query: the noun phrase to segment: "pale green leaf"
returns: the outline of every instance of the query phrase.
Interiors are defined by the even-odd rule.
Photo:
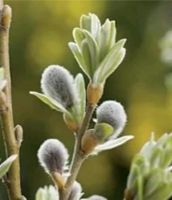
[[[85,30],[91,31],[91,17],[88,15],[82,15],[80,18],[80,27],[83,29],[87,29]]]
[[[162,160],[161,158],[160,165],[163,169],[164,168],[169,166],[172,162],[172,146],[170,147],[169,147],[165,149],[164,150],[164,156]]]
[[[86,30],[90,32],[94,38],[96,37],[99,31],[101,25],[100,22],[99,18],[94,14],[90,13],[88,14],[90,15],[82,15],[80,19],[80,26],[81,28]]]
[[[102,151],[109,150],[117,147],[121,145],[134,138],[134,136],[130,135],[126,136],[125,136],[115,139],[116,138],[112,138],[107,141],[106,142],[95,147],[94,151],[91,153],[94,155]]]
[[[71,49],[72,52],[74,56],[80,67],[86,75],[90,78],[90,70],[86,64],[84,58],[83,60],[83,56],[78,47],[74,42],[69,42],[68,44],[70,49]]]
[[[91,59],[90,62],[91,60],[91,69],[93,75],[98,65],[99,59],[99,52],[96,40],[94,38],[88,31],[85,30],[83,31],[88,45]]]
[[[0,166],[0,178],[2,178],[8,171],[10,167],[14,161],[17,157],[17,155],[13,155],[11,156],[4,161]]]
[[[82,42],[81,46],[81,50],[83,59],[84,60],[86,65],[89,72],[89,76],[92,77],[93,75],[92,67],[92,63],[91,58],[92,60],[91,56],[89,46],[87,41],[86,40],[85,38]]]
[[[82,42],[85,38],[85,36],[82,29],[78,28],[74,28],[73,31],[73,36],[74,40],[81,50],[81,44]]]
[[[156,145],[156,142],[152,140],[151,140],[147,142],[146,142],[140,151],[140,155],[141,154],[148,159],[150,159],[152,154],[152,151]]]
[[[35,96],[50,107],[51,108],[60,112],[67,113],[69,112],[62,106],[64,105],[62,105],[52,98],[41,93],[31,91],[30,94],[34,95]]]
[[[76,88],[79,98],[79,107],[80,111],[79,111],[81,120],[81,122],[85,114],[86,102],[86,95],[85,86],[85,82],[82,74],[80,73],[76,76],[75,81]]]
[[[137,180],[137,187],[138,189],[137,194],[138,198],[135,199],[141,200],[145,199],[143,197],[143,189],[144,185],[142,184],[144,184],[143,179],[143,175],[142,177],[141,171],[138,175]]]
[[[131,167],[130,173],[127,180],[127,189],[132,190],[134,190],[136,186],[136,182],[139,172],[139,168],[134,162]]]
[[[114,46],[116,37],[116,32],[115,21],[111,21],[108,19],[107,19],[101,28],[97,38],[96,37],[97,41],[100,51],[100,60],[102,61],[103,58],[108,54],[110,49]]]
[[[93,82],[96,83],[103,83],[117,68],[122,61],[125,55],[126,50],[123,47],[125,43],[126,40],[124,39],[116,43],[115,45],[101,63],[95,73]]]
[[[164,156],[164,151],[162,147],[157,147],[152,150],[152,154],[150,159],[150,163],[152,166],[157,167],[159,166],[160,167],[161,160],[163,160],[165,155]]]
[[[146,181],[145,188],[145,193],[146,191],[145,197],[149,196],[157,189],[163,178],[163,170],[159,168],[153,168],[155,169],[151,170],[151,172],[148,177],[148,180]]]
[[[168,200],[172,195],[172,183],[161,183],[159,187],[149,196],[148,196],[144,199],[149,200]]]

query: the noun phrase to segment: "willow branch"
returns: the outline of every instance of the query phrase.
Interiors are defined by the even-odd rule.
[[[95,108],[95,105],[88,105],[87,108],[84,120],[76,138],[76,145],[73,154],[73,158],[71,164],[70,174],[71,174],[67,180],[65,187],[62,189],[60,197],[61,200],[67,200],[71,190],[71,188],[74,182],[75,181],[79,171],[85,159],[86,158],[81,149],[81,141],[84,134],[88,128],[88,126],[90,122],[91,118]]]
[[[7,84],[3,92],[1,90],[0,95],[0,112],[2,131],[3,136],[6,150],[6,155],[7,157],[11,155],[15,154],[19,155],[19,147],[20,148],[15,136],[13,114],[12,108],[11,87],[10,65],[9,60],[9,33],[12,11],[11,13],[11,8],[7,5],[3,6],[3,2],[4,1],[0,0],[0,10],[1,14],[0,23],[0,66],[4,68],[4,75],[7,82]],[[18,157],[12,165],[7,175],[7,182],[9,199],[12,200],[18,200],[22,199],[20,181],[20,173],[19,156]]]

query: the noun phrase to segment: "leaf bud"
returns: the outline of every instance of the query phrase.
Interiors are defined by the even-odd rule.
[[[102,96],[103,94],[103,84],[95,85],[91,83],[90,82],[87,88],[87,95],[88,103],[91,105],[96,105]]]
[[[99,141],[102,142],[103,142],[113,134],[113,127],[110,125],[106,123],[98,123],[95,125],[94,132],[94,133]]]
[[[89,131],[88,129],[84,135],[83,135],[81,143],[81,148],[84,154],[88,155],[89,154],[90,154],[99,143],[99,141],[97,137],[94,132],[94,129],[89,129]]]
[[[68,113],[64,113],[63,116],[63,118],[68,128],[74,132],[77,132],[79,127],[78,126],[78,122],[77,124],[76,120],[74,120],[71,116],[70,117]]]

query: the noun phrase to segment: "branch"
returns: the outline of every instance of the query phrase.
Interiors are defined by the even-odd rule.
[[[19,146],[15,136],[14,129],[13,113],[12,109],[11,88],[10,63],[9,65],[9,32],[12,13],[11,8],[7,5],[3,6],[3,2],[4,1],[0,0],[0,10],[1,14],[0,23],[0,66],[4,68],[4,75],[7,82],[7,84],[3,92],[1,90],[0,95],[0,112],[2,131],[4,141],[6,150],[6,155],[7,157],[14,154],[19,154]],[[12,165],[7,176],[7,180],[8,194],[10,200],[18,200],[22,199],[20,181],[20,176],[19,155],[16,160]]]
[[[71,164],[70,174],[71,174],[67,180],[65,187],[62,190],[60,195],[60,199],[63,200],[67,200],[69,196],[72,186],[74,182],[75,181],[81,166],[82,166],[82,164],[86,158],[81,149],[81,141],[83,136],[85,132],[88,128],[88,126],[90,122],[91,118],[96,106],[94,105],[88,105],[87,108],[84,120],[76,138],[76,145],[73,154],[73,158]]]

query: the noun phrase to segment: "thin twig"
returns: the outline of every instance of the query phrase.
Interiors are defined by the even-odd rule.
[[[11,88],[11,78],[10,74],[9,53],[9,33],[11,18],[11,8],[7,5],[3,5],[3,0],[0,0],[0,11],[1,15],[0,22],[0,66],[4,68],[4,74],[6,81],[7,79],[7,84],[4,90],[4,92],[1,91],[0,96],[0,109],[1,123],[3,136],[6,150],[6,156],[9,156],[15,154],[19,155],[19,150],[19,146],[16,140],[14,132],[14,128],[13,113],[12,109]],[[8,194],[10,200],[20,200],[22,199],[20,182],[20,173],[19,156],[18,157],[12,165],[7,175]]]
[[[95,105],[88,105],[87,108],[85,116],[81,127],[76,138],[76,145],[74,149],[72,162],[71,163],[70,174],[69,178],[68,178],[65,186],[61,192],[60,197],[61,200],[67,200],[69,196],[71,189],[72,186],[74,182],[75,181],[81,166],[84,161],[86,157],[85,156],[81,150],[81,141],[84,134],[88,128],[88,126],[90,122],[91,118],[95,108]]]

